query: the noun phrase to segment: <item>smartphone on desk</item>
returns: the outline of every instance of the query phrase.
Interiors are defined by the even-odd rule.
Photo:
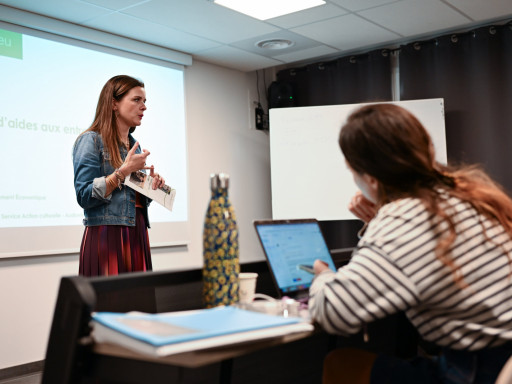
[[[307,272],[313,274],[315,274],[314,269],[312,265],[300,264],[298,264],[297,267],[299,269]]]

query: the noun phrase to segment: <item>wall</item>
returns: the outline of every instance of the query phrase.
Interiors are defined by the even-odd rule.
[[[197,268],[202,266],[202,231],[203,219],[210,196],[209,175],[215,172],[226,172],[231,176],[230,197],[238,220],[240,235],[240,254],[242,262],[262,260],[263,256],[252,225],[254,218],[271,218],[270,173],[269,139],[267,133],[255,130],[253,100],[257,100],[255,73],[244,73],[196,61],[185,70],[185,80],[188,142],[191,243],[186,247],[152,249],[154,271]],[[78,269],[78,254],[12,259],[0,259],[0,306],[1,310],[0,327],[0,369],[28,363],[44,359],[48,334],[51,323],[60,277],[76,274]]]

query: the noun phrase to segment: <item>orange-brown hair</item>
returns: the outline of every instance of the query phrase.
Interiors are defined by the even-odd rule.
[[[126,75],[117,75],[108,80],[101,90],[99,98],[93,123],[85,132],[92,131],[99,133],[102,138],[104,146],[111,158],[111,163],[114,168],[119,168],[122,164],[122,159],[120,154],[119,147],[122,143],[119,132],[113,107],[113,100],[120,101],[132,88],[139,87],[145,87],[142,81]],[[130,134],[135,130],[135,127],[130,127]]]
[[[421,199],[429,212],[445,221],[448,225],[449,230],[447,234],[441,236],[436,248],[436,256],[452,270],[456,281],[461,282],[462,277],[450,256],[450,249],[456,237],[454,222],[449,213],[444,210],[441,204],[442,198],[438,191],[443,190],[449,194],[469,203],[480,213],[486,217],[499,222],[512,237],[512,199],[482,170],[476,166],[463,166],[456,168],[445,166],[436,161],[434,149],[430,136],[418,119],[405,109],[393,104],[372,104],[363,107],[352,113],[341,130],[339,138],[339,145],[350,167],[357,173],[370,175],[379,181],[378,204],[382,205],[394,200],[406,197],[413,197]]]

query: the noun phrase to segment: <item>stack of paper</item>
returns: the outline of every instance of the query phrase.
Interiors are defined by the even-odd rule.
[[[124,184],[155,201],[171,211],[172,211],[174,201],[176,193],[176,190],[167,185],[167,184],[159,188],[155,189],[152,188],[153,181],[153,177],[140,171],[137,171],[130,174],[125,180]]]
[[[218,307],[212,309],[154,314],[138,313],[117,313],[101,312],[93,314],[93,336],[96,342],[107,342],[120,345],[138,352],[156,356],[164,356],[184,352],[249,341],[281,336],[297,332],[313,331],[313,325],[297,317],[286,317],[269,315],[233,307]]]

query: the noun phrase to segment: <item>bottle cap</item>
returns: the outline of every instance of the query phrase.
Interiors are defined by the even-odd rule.
[[[216,190],[218,188],[224,188],[224,189],[229,187],[229,175],[224,173],[221,173],[217,174],[211,174],[210,177],[210,185],[212,190]]]

